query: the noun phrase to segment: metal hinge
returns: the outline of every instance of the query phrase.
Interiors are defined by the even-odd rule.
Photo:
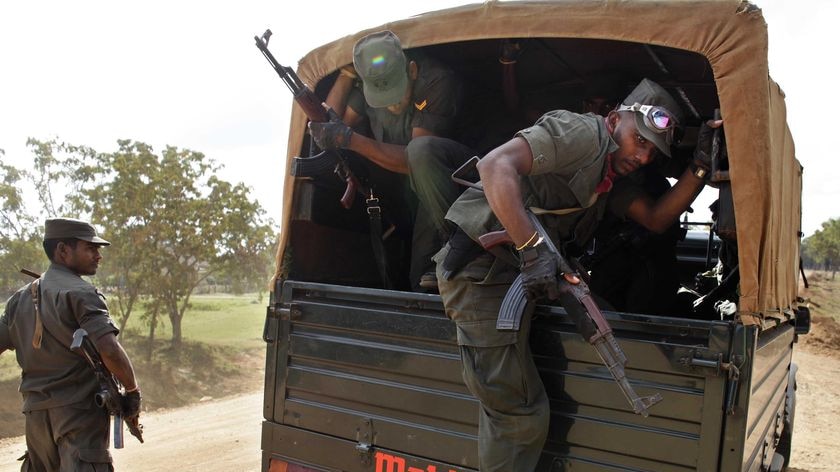
[[[734,362],[740,362],[740,356],[737,355],[733,356],[733,362],[723,362],[723,354],[718,354],[716,359],[710,360],[694,357],[694,350],[690,356],[681,358],[680,362],[686,366],[712,369],[716,376],[726,375],[727,379],[726,384],[724,409],[727,415],[733,415],[735,411],[735,404],[737,397],[737,392],[740,376],[740,370]]]
[[[373,447],[372,445],[374,436],[374,431],[371,418],[364,418],[359,423],[356,429],[356,438],[357,444],[355,447],[356,452],[359,454],[362,465],[367,466],[371,464],[372,451]]]

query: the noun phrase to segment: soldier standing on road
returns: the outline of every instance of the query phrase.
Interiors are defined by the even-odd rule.
[[[470,188],[453,204],[446,217],[474,242],[483,234],[505,228],[515,244],[521,265],[517,268],[484,251],[461,267],[448,265],[455,260],[463,264],[463,257],[446,257],[460,252],[454,237],[436,256],[439,285],[447,316],[455,322],[465,384],[480,403],[478,452],[481,472],[525,472],[535,470],[549,429],[550,404],[529,349],[530,316],[535,300],[543,298],[558,283],[556,260],[550,256],[524,209],[528,206],[537,214],[557,247],[568,254],[570,247],[584,247],[602,216],[614,183],[653,161],[658,153],[669,156],[674,134],[682,118],[680,107],[664,88],[646,78],[626,97],[623,103],[605,117],[590,113],[582,115],[562,110],[549,112],[511,140],[487,154],[477,166],[485,192]],[[701,130],[692,167],[684,172],[675,186],[656,202],[643,193],[627,192],[626,216],[656,233],[668,229],[702,189],[710,165],[711,129],[706,123]],[[503,331],[495,329],[500,305],[511,284],[519,272],[530,300],[519,331]]]
[[[74,330],[84,328],[97,348],[106,366],[126,389],[123,405],[123,416],[126,421],[136,423],[139,419],[141,396],[131,362],[116,337],[119,331],[111,320],[103,295],[80,276],[94,276],[101,258],[100,248],[111,244],[98,236],[93,226],[83,221],[65,218],[46,220],[43,246],[51,264],[39,280],[22,287],[7,301],[4,314],[0,320],[0,353],[14,349],[23,373],[20,388],[24,402],[27,453],[21,471],[51,472],[56,471],[67,472],[84,470],[113,471],[112,460],[109,450],[109,417],[104,409],[95,405],[94,396],[100,384],[86,360],[69,349]]]
[[[405,52],[397,36],[389,31],[381,31],[362,38],[354,46],[353,65],[343,67],[325,102],[337,113],[339,119],[323,123],[309,122],[310,133],[321,149],[348,149],[356,152],[381,168],[395,173],[408,175],[411,189],[419,202],[413,222],[412,258],[409,278],[413,289],[435,288],[434,265],[430,258],[442,245],[450,231],[444,224],[444,217],[450,205],[463,190],[450,179],[450,174],[474,154],[469,148],[451,139],[462,102],[462,84],[456,74],[441,63],[416,51]],[[370,126],[372,137],[356,132],[366,122]],[[381,180],[397,181],[392,173]]]

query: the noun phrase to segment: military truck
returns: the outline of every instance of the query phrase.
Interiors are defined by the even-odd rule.
[[[628,359],[626,374],[639,395],[662,395],[647,417],[635,415],[592,348],[581,337],[561,306],[538,306],[531,333],[532,350],[551,402],[551,426],[538,471],[780,471],[789,463],[795,411],[796,367],[790,360],[798,336],[808,332],[809,314],[797,298],[802,174],[787,124],[783,91],[768,75],[766,24],[757,6],[736,0],[676,2],[638,1],[488,2],[424,14],[359,32],[314,49],[299,62],[297,73],[324,100],[341,67],[352,62],[353,43],[368,33],[388,29],[398,34],[405,48],[433,56],[459,73],[466,83],[465,116],[458,138],[482,152],[510,138],[518,124],[505,109],[499,59],[500,44],[511,39],[524,45],[515,70],[520,97],[542,110],[577,108],[588,80],[617,73],[636,81],[647,76],[670,90],[686,109],[686,132],[673,162],[690,153],[698,126],[718,109],[725,122],[725,153],[707,190],[720,193],[716,230],[728,218],[727,238],[693,231],[677,246],[680,275],[690,302],[666,314],[604,311]],[[313,154],[303,109],[293,107],[285,169],[284,218],[277,257],[277,273],[263,333],[267,347],[262,439],[262,471],[466,472],[478,469],[476,440],[478,404],[463,384],[454,324],[446,318],[438,294],[409,292],[405,263],[410,246],[410,228],[385,229],[407,211],[382,198],[381,213],[387,269],[397,282],[394,289],[384,289],[371,242],[370,209],[360,195],[349,209],[339,204],[346,183],[332,174],[292,177],[293,157]],[[369,188],[386,188],[389,180],[358,156],[345,155],[346,163]],[[726,241],[737,253],[723,277],[694,276],[713,267]],[[728,301],[731,310],[696,311],[697,303]],[[696,281],[714,279],[702,289]]]

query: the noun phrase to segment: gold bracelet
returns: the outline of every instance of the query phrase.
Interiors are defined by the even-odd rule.
[[[515,64],[518,62],[516,60],[504,59],[500,57],[499,60],[500,63],[504,65],[510,65]]]
[[[515,248],[518,252],[529,246],[534,240],[538,236],[538,232],[536,230],[532,236],[531,236],[527,242],[520,246]]]

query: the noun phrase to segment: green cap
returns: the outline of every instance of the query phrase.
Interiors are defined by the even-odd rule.
[[[660,85],[649,79],[644,78],[636,87],[623,101],[623,105],[631,106],[636,103],[643,105],[657,106],[665,109],[675,118],[678,124],[684,123],[684,117],[682,109],[673,97]],[[669,157],[671,156],[670,147],[672,143],[665,139],[667,134],[657,133],[647,127],[644,121],[644,115],[640,112],[635,112],[635,119],[638,131],[645,138],[653,142],[659,150]]]
[[[407,60],[402,48],[398,37],[390,31],[386,30],[368,35],[360,39],[354,47],[354,66],[363,83],[363,90],[366,101],[371,107],[380,108],[398,104],[403,99],[408,83]]]
[[[104,246],[112,244],[98,236],[95,229],[90,223],[76,219],[68,218],[53,218],[45,220],[45,228],[44,239],[62,239],[73,238]]]

